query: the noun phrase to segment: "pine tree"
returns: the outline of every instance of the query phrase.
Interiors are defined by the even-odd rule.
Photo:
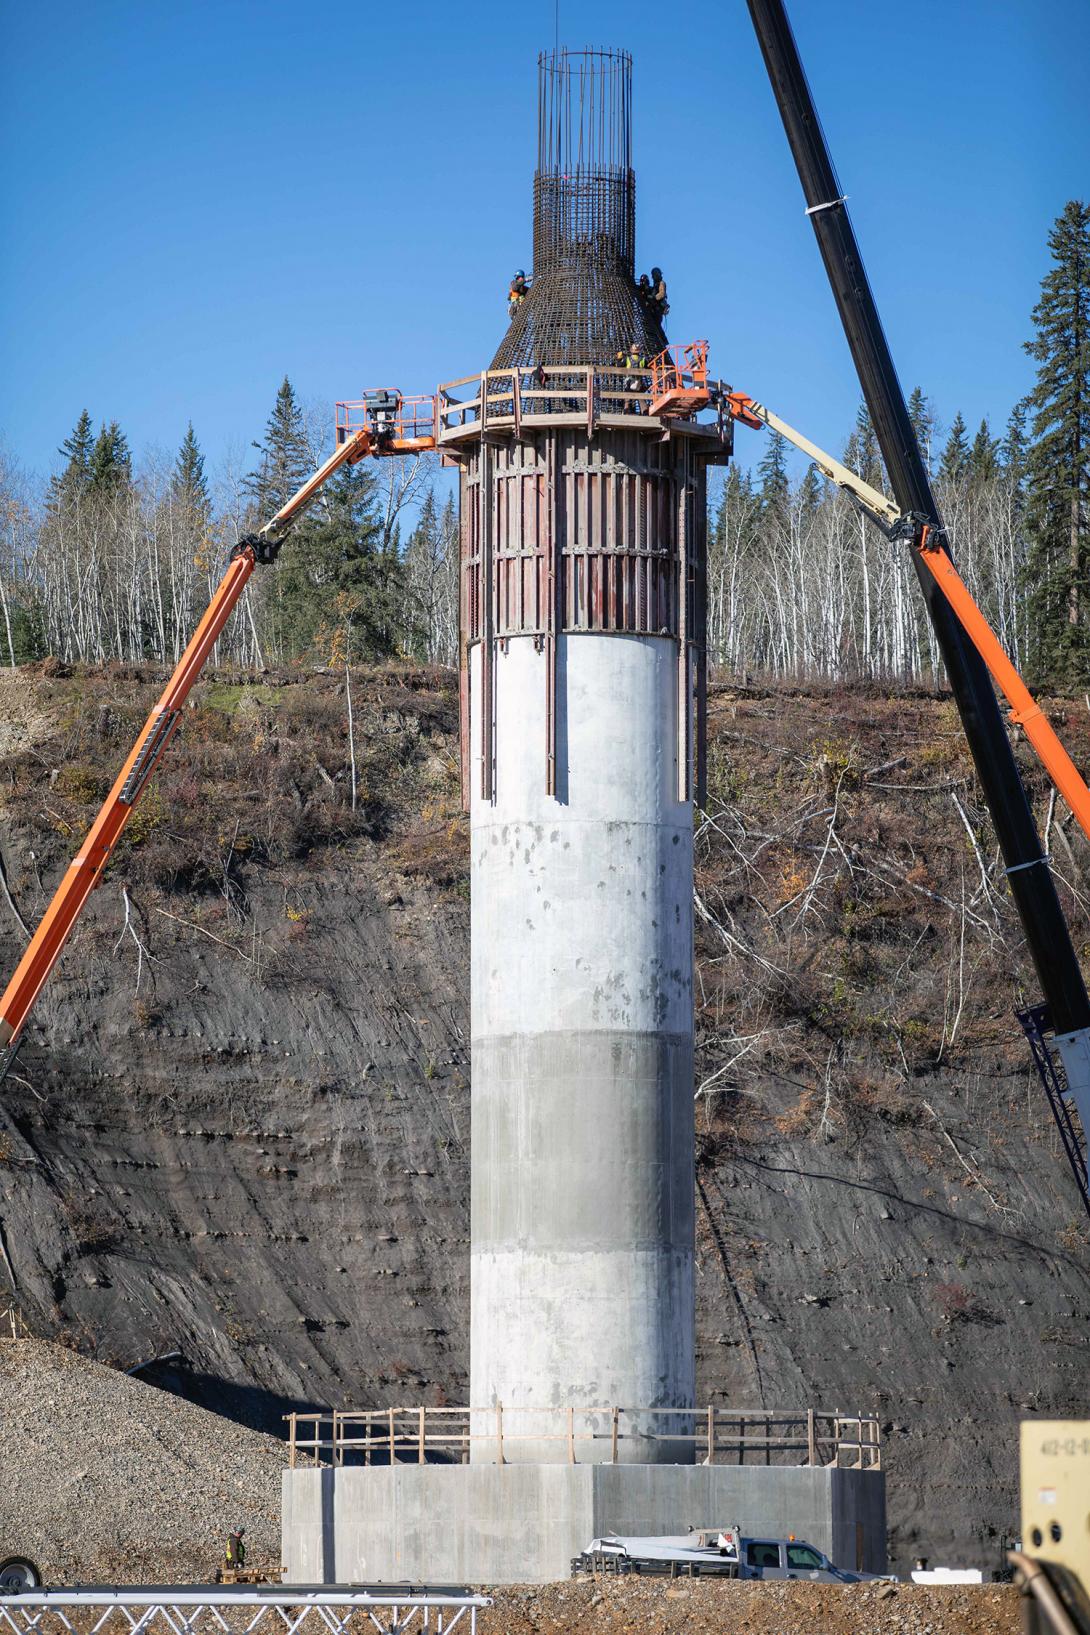
[[[403,639],[409,651],[424,662],[446,664],[457,661],[459,530],[453,495],[448,495],[441,514],[430,487],[425,494],[416,524],[410,534],[401,562],[406,604]]]
[[[304,482],[312,467],[305,436],[302,412],[289,379],[285,375],[266,425],[264,441],[252,444],[262,458],[247,480],[246,491],[254,498],[261,521],[267,521]]]
[[[908,404],[908,413],[928,475],[932,474],[932,445],[935,433],[936,419],[931,401],[924,394],[921,387],[916,386],[911,393]]]
[[[65,496],[72,495],[86,488],[90,480],[92,455],[95,440],[91,418],[86,408],[81,413],[70,436],[64,440],[58,451],[66,459],[66,465],[60,475],[52,478],[50,485],[50,502],[55,503]]]
[[[116,420],[102,425],[91,452],[88,480],[88,486],[91,491],[102,494],[112,494],[131,482],[131,455],[126,438]]]
[[[411,626],[408,632],[411,650],[418,658],[429,661],[433,658],[437,593],[442,562],[442,534],[433,492],[429,489],[425,495],[416,524],[409,536],[403,560],[411,601],[410,614]]]
[[[983,484],[993,479],[998,475],[1000,462],[1000,440],[992,437],[987,416],[982,420],[969,452],[967,466],[967,473],[971,482],[978,485]]]
[[[947,441],[942,452],[939,468],[939,475],[945,482],[957,484],[968,474],[970,458],[970,449],[965,422],[959,410],[955,416]]]
[[[877,440],[866,404],[862,403],[858,407],[855,428],[845,447],[845,463],[868,483],[880,489],[886,487],[883,466]]]
[[[790,496],[790,484],[787,469],[786,455],[787,447],[786,439],[778,432],[771,430],[767,447],[758,464],[757,471],[760,478],[759,494],[762,513],[782,521],[786,518]]]
[[[1003,469],[1014,482],[1020,486],[1026,475],[1028,452],[1028,439],[1026,430],[1028,409],[1027,402],[1024,400],[1015,404],[1010,414],[1003,440],[1000,445],[1000,459]]]
[[[205,462],[190,420],[176,460],[172,481],[172,485],[175,495],[199,514],[207,516],[210,509],[210,498],[204,471]]]
[[[1083,685],[1090,656],[1090,637],[1083,586],[1090,550],[1090,204],[1072,199],[1056,221],[1047,240],[1054,265],[1041,282],[1041,296],[1032,313],[1036,334],[1024,347],[1038,365],[1036,384],[1026,400],[1033,413],[1033,439],[1028,458],[1028,522],[1031,543],[1028,576],[1037,641],[1036,660],[1042,675]]]
[[[811,522],[816,516],[825,495],[825,489],[815,465],[811,463],[807,468],[798,491],[800,512],[804,521]]]
[[[363,464],[344,467],[326,487],[327,514],[304,519],[289,535],[279,558],[274,607],[280,627],[280,644],[286,658],[314,655],[327,661],[334,634],[338,632],[339,662],[385,657],[397,650],[404,625],[401,565],[395,555],[382,549],[382,527],[375,505],[375,477]]]

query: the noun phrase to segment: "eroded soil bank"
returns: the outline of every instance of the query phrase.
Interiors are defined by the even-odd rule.
[[[468,845],[458,797],[455,678],[443,671],[383,667],[354,681],[357,799],[352,806],[343,677],[213,675],[197,689],[182,730],[42,1003],[0,1108],[0,1287],[28,1329],[124,1369],[171,1351],[182,1356],[145,1375],[262,1431],[279,1433],[289,1407],[464,1403],[468,1360]],[[1084,1219],[1012,1012],[1038,994],[952,704],[939,696],[721,685],[712,691],[709,809],[697,822],[698,1397],[727,1406],[876,1410],[883,1421],[893,1563],[903,1571],[917,1552],[943,1562],[996,1566],[1002,1533],[1017,1526],[1017,1421],[1084,1411],[1090,1352],[1090,1284]],[[0,678],[0,848],[11,904],[0,891],[0,964],[10,970],[48,898],[160,687],[162,676],[118,667],[74,674],[49,664]],[[1088,849],[1020,747],[1079,949],[1090,948],[1082,891]],[[1083,702],[1047,704],[1077,762],[1090,762],[1090,719]],[[66,1399],[58,1393],[46,1416],[63,1478],[85,1470],[65,1436]]]

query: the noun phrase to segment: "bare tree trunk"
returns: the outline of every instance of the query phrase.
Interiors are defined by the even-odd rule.
[[[0,573],[0,604],[2,608],[9,655],[9,664],[12,669],[16,669],[16,662],[14,651],[8,600],[3,581],[3,575]]]
[[[357,772],[354,739],[354,726],[350,666],[346,658],[345,667],[346,693],[350,766],[350,793],[351,809],[354,813],[357,808]]]

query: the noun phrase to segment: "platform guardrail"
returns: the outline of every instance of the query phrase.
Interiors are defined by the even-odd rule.
[[[664,429],[667,422],[649,414],[655,395],[652,367],[650,363],[607,366],[539,366],[489,370],[439,385],[436,402],[439,446],[490,433],[506,433],[518,440],[524,432],[555,424],[585,426],[590,436],[599,425],[651,430]],[[694,418],[670,423],[722,440],[729,438],[729,420],[720,413],[716,420],[698,424]],[[728,389],[720,381],[713,384],[720,396]]]
[[[735,1410],[712,1406],[694,1409],[552,1408],[532,1408],[497,1405],[487,1408],[421,1406],[299,1412],[287,1415],[289,1464],[293,1468],[306,1462],[327,1465],[453,1462],[507,1463],[521,1442],[560,1444],[567,1463],[626,1463],[626,1443],[667,1442],[675,1452],[691,1444],[694,1462],[881,1469],[880,1427],[876,1415],[802,1410],[789,1411]]]

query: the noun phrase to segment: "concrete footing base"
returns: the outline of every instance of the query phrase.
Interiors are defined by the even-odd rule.
[[[451,1582],[488,1585],[553,1581],[569,1577],[571,1560],[595,1537],[610,1532],[643,1536],[739,1523],[745,1535],[782,1537],[793,1534],[825,1551],[839,1566],[875,1572],[886,1571],[885,1485],[882,1472],[802,1467],[623,1465],[422,1465],[285,1470],[283,1477],[282,1544],[286,1583]]]

